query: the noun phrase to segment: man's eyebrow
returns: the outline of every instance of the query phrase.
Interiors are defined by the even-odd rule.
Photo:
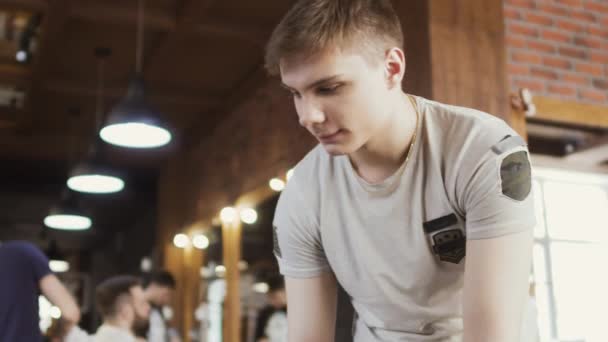
[[[325,83],[328,83],[337,79],[342,75],[332,75],[334,76],[325,77],[321,79],[315,81],[306,87],[305,88],[305,89],[309,89]],[[290,91],[296,91],[296,90],[288,86],[282,82],[281,81],[281,86],[286,89]]]

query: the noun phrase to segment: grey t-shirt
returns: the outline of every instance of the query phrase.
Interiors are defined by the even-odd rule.
[[[378,184],[370,184],[356,174],[347,156],[330,156],[319,144],[297,166],[279,200],[274,218],[275,252],[282,274],[288,277],[304,278],[317,276],[331,270],[350,297],[356,312],[354,341],[460,341],[462,330],[462,298],[465,246],[466,240],[497,237],[533,228],[535,220],[531,187],[529,156],[524,141],[501,119],[476,110],[443,104],[414,96],[418,113],[417,135],[408,161],[386,180]]]

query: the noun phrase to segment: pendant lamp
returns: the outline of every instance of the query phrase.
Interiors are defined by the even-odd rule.
[[[62,230],[85,230],[90,228],[92,224],[92,221],[88,215],[84,212],[74,194],[67,189],[63,193],[59,204],[51,208],[48,215],[44,218],[44,224],[51,228]]]
[[[70,189],[80,192],[99,194],[113,193],[121,191],[124,187],[124,182],[116,171],[109,167],[101,160],[100,150],[100,143],[96,136],[87,155],[86,159],[77,164],[70,174],[67,185]],[[103,88],[104,58],[110,55],[110,50],[107,48],[96,48],[95,53],[99,60],[98,73],[98,84],[95,127],[97,131],[99,128],[102,115]]]
[[[101,138],[107,143],[119,146],[131,148],[154,148],[163,146],[169,143],[172,138],[171,132],[167,129],[165,124],[160,120],[158,112],[145,101],[145,85],[143,80],[142,69],[143,21],[144,23],[143,0],[139,0],[136,57],[136,72],[130,83],[126,97],[113,108],[109,114],[104,126],[99,133]]]

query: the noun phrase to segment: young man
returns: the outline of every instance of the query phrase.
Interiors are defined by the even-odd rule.
[[[287,341],[287,321],[286,317],[287,311],[286,295],[283,277],[275,276],[270,278],[268,282],[269,290],[267,294],[268,305],[261,309],[258,315],[256,324],[255,337],[255,342],[274,342]]]
[[[66,342],[135,342],[141,340],[136,338],[134,332],[139,326],[147,324],[150,308],[145,296],[139,279],[134,276],[117,276],[107,279],[97,286],[96,291],[96,302],[97,308],[101,315],[103,321],[101,325],[93,336],[88,335],[77,327],[73,328],[65,339]]]
[[[12,241],[0,244],[0,341],[42,341],[42,336],[39,326],[40,319],[39,315],[38,298],[40,294],[44,295],[50,302],[61,310],[61,319],[68,325],[76,325],[80,318],[80,311],[75,300],[66,288],[52,272],[49,267],[49,260],[35,245],[24,241]]]
[[[162,308],[171,304],[171,299],[176,285],[175,280],[171,273],[167,271],[159,271],[151,274],[146,282],[145,292],[145,296],[152,308],[150,315],[149,325],[147,333],[148,342],[156,342],[179,341],[179,338],[168,327],[162,312]]]
[[[283,86],[292,93],[299,121],[320,143],[298,165],[279,201],[274,219],[275,253],[282,273],[286,278],[290,341],[334,341],[337,281],[347,291],[355,310],[354,341],[426,341],[513,342],[518,340],[531,260],[532,228],[535,223],[531,184],[531,170],[525,143],[503,120],[475,110],[447,105],[405,94],[401,87],[406,65],[400,24],[389,0],[299,0],[275,28],[267,47],[266,64],[269,71],[280,76]]]

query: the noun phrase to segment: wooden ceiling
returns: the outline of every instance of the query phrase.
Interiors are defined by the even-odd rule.
[[[93,51],[99,47],[111,48],[111,55],[104,60],[104,90],[103,105],[105,113],[124,96],[135,67],[138,0],[0,0],[0,46],[0,177],[0,203],[5,203],[0,210],[0,240],[18,238],[37,240],[44,231],[42,220],[50,206],[56,202],[64,186],[70,167],[84,155],[96,135],[95,116],[99,61]],[[145,0],[144,38],[142,67],[149,101],[169,124],[176,138],[170,146],[154,151],[135,151],[104,145],[104,153],[109,162],[129,173],[128,190],[123,194],[106,199],[84,198],[92,209],[98,232],[87,233],[91,239],[96,239],[100,230],[112,232],[133,222],[143,212],[154,210],[158,169],[168,155],[201,140],[241,101],[245,99],[266,76],[262,66],[264,44],[271,31],[292,1],[270,0],[260,2],[236,0]],[[15,58],[23,31],[29,26],[35,26],[31,47],[32,57],[27,63],[20,63]],[[76,240],[71,247],[84,247],[83,239]],[[2,91],[7,91],[8,103],[2,104]],[[68,241],[67,236],[54,237]]]
[[[123,97],[135,67],[137,1],[67,0],[48,1],[42,0],[0,0],[0,9],[8,13],[27,13],[30,17],[43,16],[35,37],[35,49],[30,63],[22,64],[13,59],[3,58],[0,62],[0,79],[3,86],[23,90],[25,94],[23,106],[19,108],[4,107],[0,112],[0,157],[58,160],[68,160],[72,153],[83,153],[95,132],[94,108],[98,77],[98,61],[94,54],[95,47],[109,47],[113,53],[106,59],[104,71],[104,106],[106,111]],[[175,130],[180,143],[195,140],[211,130],[235,102],[247,95],[253,86],[264,77],[262,62],[264,42],[281,15],[285,12],[290,2],[277,0],[265,2],[196,0],[145,0],[143,68],[144,77],[147,83],[148,99]],[[16,52],[7,41],[4,55],[11,57]],[[125,157],[125,162],[135,160]]]

